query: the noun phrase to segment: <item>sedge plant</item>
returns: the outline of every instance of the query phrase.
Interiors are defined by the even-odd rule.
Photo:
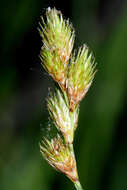
[[[79,108],[79,103],[85,96],[92,83],[94,76],[96,72],[95,67],[95,61],[91,52],[90,54],[88,47],[84,44],[77,52],[73,49],[75,37],[75,33],[74,29],[72,25],[69,21],[64,19],[61,12],[55,9],[48,8],[46,11],[46,21],[42,16],[39,28],[40,35],[42,38],[43,45],[41,49],[40,56],[41,61],[44,68],[57,84],[58,84],[54,92],[50,91],[49,95],[47,99],[47,105],[50,117],[50,119],[53,123],[57,130],[56,136],[50,139],[45,136],[42,140],[40,144],[40,151],[44,158],[52,167],[61,172],[65,174],[74,184],[77,190],[83,190],[79,180],[77,169],[75,156],[73,147],[74,137],[78,122]]]

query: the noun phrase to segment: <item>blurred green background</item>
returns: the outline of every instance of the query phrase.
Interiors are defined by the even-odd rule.
[[[94,53],[96,58],[98,71],[93,84],[86,97],[81,103],[80,107],[79,126],[76,133],[75,144],[74,143],[80,178],[85,190],[127,190],[127,131],[126,127],[127,103],[127,10],[127,0],[77,0],[66,1],[54,0],[0,0],[0,21],[1,41],[0,45],[1,49],[0,70],[0,167],[0,190],[51,190],[55,189],[66,190],[74,190],[72,184],[66,177],[52,169],[42,158],[39,151],[38,143],[48,124],[48,116],[45,99],[48,92],[48,87],[53,85],[52,80],[45,72],[40,64],[39,54],[42,43],[37,29],[40,16],[45,14],[45,9],[49,6],[59,8],[66,18],[70,18],[76,31],[76,37],[75,48],[86,43]]]

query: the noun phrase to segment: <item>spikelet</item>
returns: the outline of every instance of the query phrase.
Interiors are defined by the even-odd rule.
[[[41,17],[42,23],[40,23],[40,27],[39,32],[40,30],[40,36],[42,37],[43,45],[40,55],[42,62],[43,66],[54,79],[55,81],[59,82],[60,86],[64,89],[67,68],[68,62],[73,48],[74,40],[74,31],[72,26],[69,22],[68,20],[64,20],[60,11],[58,11],[54,8],[52,9],[48,8],[46,12],[46,14],[47,22],[44,21],[43,17]]]
[[[68,71],[68,79],[66,84],[67,88],[67,91],[70,102],[70,110],[73,111],[74,111],[75,108],[85,95],[90,87],[94,77],[96,70],[95,72],[95,67],[94,60],[92,54],[90,54],[88,53],[88,49],[85,45],[79,49],[77,56],[73,55],[71,59]]]
[[[73,141],[74,136],[74,132],[77,126],[78,116],[79,111],[78,107],[75,109],[73,113],[71,112],[70,112],[68,103],[65,99],[65,98],[60,90],[56,89],[56,91],[54,95],[50,94],[49,98],[47,99],[48,107],[49,112],[51,117],[55,124],[55,125],[57,128],[63,135],[65,139],[66,143],[70,143],[70,145]]]
[[[74,155],[70,152],[69,148],[64,144],[62,138],[58,135],[50,141],[49,140],[45,138],[42,142],[40,146],[40,151],[45,159],[46,160],[47,160],[49,164],[57,170],[63,173],[68,177],[74,182],[78,181],[78,176],[76,167],[76,163]]]

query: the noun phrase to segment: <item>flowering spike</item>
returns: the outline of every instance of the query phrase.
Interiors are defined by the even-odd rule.
[[[40,54],[41,59],[42,57],[42,62],[44,66],[44,67],[53,78],[58,82],[63,89],[65,85],[66,74],[67,66],[73,47],[74,41],[74,31],[68,20],[64,20],[60,11],[58,11],[54,8],[52,9],[48,8],[46,12],[46,15],[47,21],[45,24],[43,17],[41,17],[42,23],[42,25],[40,22],[40,29],[39,29],[42,39],[44,46],[43,44],[42,50]]]
[[[76,163],[74,155],[71,152],[68,146],[66,146],[63,142],[62,138],[57,134],[57,136],[49,141],[48,139],[44,139],[41,144],[40,147],[40,151],[45,159],[46,160],[47,160],[49,164],[57,170],[63,173],[69,177],[74,183],[78,181],[78,176],[76,167]]]
[[[73,142],[74,132],[77,126],[78,116],[78,108],[73,111],[75,112],[72,113],[70,112],[68,104],[65,99],[61,91],[60,90],[56,90],[56,93],[54,95],[50,94],[50,96],[47,100],[48,104],[48,108],[50,115],[54,122],[58,130],[62,133],[64,137],[66,142],[71,144]]]
[[[92,55],[93,54],[88,55],[88,49],[84,44],[84,46],[80,48],[76,57],[75,58],[75,54],[72,56],[69,67],[68,72],[68,76],[67,85],[66,83],[69,98],[70,104],[70,110],[73,111],[74,111],[75,108],[85,95],[87,92],[92,82],[96,71],[95,70],[95,66],[94,61]]]
[[[64,20],[62,14],[54,8],[48,8],[46,12],[46,23],[41,16],[41,21],[39,29],[40,35],[42,38],[43,45],[41,49],[40,56],[41,61],[45,69],[52,77],[58,84],[60,88],[57,87],[55,93],[52,95],[51,91],[47,101],[48,110],[57,130],[60,132],[61,136],[57,134],[56,138],[51,138],[49,132],[48,134],[51,140],[44,138],[40,146],[40,150],[43,156],[48,162],[51,166],[65,174],[72,180],[77,190],[82,190],[82,188],[78,178],[74,153],[73,146],[74,133],[77,126],[78,117],[79,109],[79,103],[87,92],[93,80],[95,73],[95,66],[93,57],[86,46],[80,47],[78,53],[72,53],[74,42],[75,35],[74,34],[74,30],[72,26],[69,22],[69,20]]]

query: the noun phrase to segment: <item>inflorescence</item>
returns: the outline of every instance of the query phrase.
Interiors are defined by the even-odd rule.
[[[56,134],[56,136],[50,140],[45,137],[43,139],[40,146],[40,150],[43,156],[48,162],[52,166],[56,169],[63,173],[71,179],[75,185],[76,188],[81,187],[79,184],[79,180],[77,170],[75,157],[73,147],[74,133],[77,127],[79,110],[79,104],[89,89],[92,83],[94,76],[96,72],[95,67],[95,61],[93,55],[89,51],[88,47],[85,45],[81,46],[78,51],[73,51],[74,42],[75,38],[75,32],[73,27],[68,20],[64,20],[61,12],[55,9],[48,8],[46,11],[46,22],[41,16],[41,21],[39,29],[40,35],[42,38],[43,45],[41,49],[40,56],[41,61],[44,68],[48,73],[55,81],[60,86],[56,88],[54,93],[50,93],[47,99],[47,104],[50,117],[57,129],[59,134]]]

